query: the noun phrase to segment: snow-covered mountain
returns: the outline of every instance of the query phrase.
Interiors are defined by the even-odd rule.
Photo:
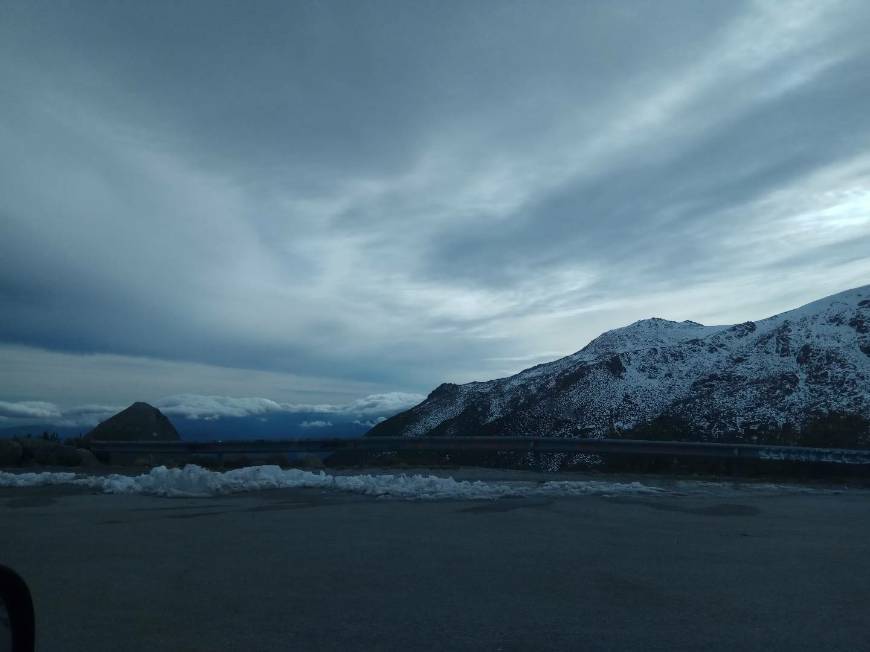
[[[382,436],[522,435],[535,436],[604,436],[632,431],[663,417],[684,424],[700,437],[713,440],[719,435],[761,428],[801,427],[810,417],[834,413],[870,418],[870,285],[843,292],[761,321],[727,326],[705,326],[692,321],[678,322],[652,318],[604,333],[575,354],[550,363],[539,365],[507,378],[461,385],[443,383],[418,405],[375,426],[368,434]]]

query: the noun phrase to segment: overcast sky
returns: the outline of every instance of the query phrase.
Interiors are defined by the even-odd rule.
[[[651,316],[718,324],[758,319],[870,280],[870,2],[850,2],[407,1],[385,2],[11,2],[0,0],[0,419],[25,402],[67,407],[93,403],[111,406],[181,394],[264,398],[280,402],[346,404],[369,395],[424,394],[441,382],[493,378],[576,351],[602,331]]]

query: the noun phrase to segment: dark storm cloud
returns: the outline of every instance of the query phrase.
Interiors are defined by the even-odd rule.
[[[52,81],[101,96],[111,109],[126,110],[145,122],[154,122],[197,152],[220,157],[261,174],[283,168],[372,175],[413,162],[421,147],[462,116],[484,124],[490,111],[539,109],[544,119],[564,112],[563,98],[609,91],[614,77],[631,79],[645,75],[644,67],[671,63],[704,47],[706,37],[741,9],[739,4],[700,8],[691,2],[673,3],[667,11],[644,7],[521,2],[490,3],[396,2],[338,3],[313,2],[248,4],[204,1],[180,3],[89,2],[85,11],[80,5],[55,6],[25,3],[11,6],[6,37],[20,46],[11,54],[19,62],[37,62],[44,70],[72,64],[81,69],[74,81],[52,76]]]
[[[259,389],[286,373],[293,382],[257,394],[279,402],[293,400],[307,377],[326,400],[398,389],[423,391],[444,379],[461,380],[510,373],[529,361],[578,349],[600,331],[646,316],[734,321],[762,316],[867,281],[870,263],[858,245],[870,238],[870,85],[869,6],[848,2],[619,3],[385,3],[5,3],[0,8],[0,339],[9,362],[30,354],[34,367],[19,384],[5,375],[0,399],[72,401],[72,394],[37,380],[63,366],[33,350],[102,355],[72,365],[121,379],[116,362],[125,356],[147,377],[154,398],[191,392],[250,395],[232,369],[257,370]],[[175,377],[159,390],[159,365],[172,363]]]

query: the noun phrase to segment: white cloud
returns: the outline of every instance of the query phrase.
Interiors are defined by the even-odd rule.
[[[289,414],[303,413],[333,415],[349,420],[354,417],[372,417],[364,422],[357,419],[357,423],[373,425],[384,418],[421,402],[425,396],[397,391],[366,396],[344,404],[301,404],[281,403],[264,397],[238,397],[214,395],[181,394],[165,397],[153,402],[153,405],[169,416],[182,416],[190,419],[213,420],[221,418],[259,416],[262,420],[265,415],[282,413]],[[66,426],[93,426],[127,407],[91,404],[62,408],[53,403],[42,401],[20,401],[16,402],[0,401],[0,419],[24,424],[42,420],[51,425]],[[324,427],[333,424],[327,420],[315,419],[303,422],[303,427]]]
[[[24,401],[14,402],[0,401],[0,416],[22,419],[57,419],[61,417],[61,411],[55,404],[41,401]]]
[[[62,417],[60,421],[52,422],[56,425],[73,426],[92,427],[105,420],[122,410],[125,406],[114,406],[89,404],[67,408],[62,410]]]
[[[182,394],[162,398],[155,402],[155,406],[168,415],[180,415],[188,418],[210,420],[226,417],[241,417],[279,413],[299,413],[338,414],[351,416],[390,415],[408,408],[422,401],[425,397],[419,394],[400,392],[388,392],[369,395],[344,404],[305,404],[283,403],[260,397],[237,397],[213,395]]]
[[[89,404],[66,408],[61,407],[51,402],[39,401],[26,401],[12,402],[0,401],[0,420],[8,422],[15,426],[39,425],[90,428],[121,410],[121,406],[113,406]]]
[[[301,428],[319,428],[328,427],[333,425],[331,421],[316,420],[311,421],[303,421],[300,425]]]
[[[161,411],[169,415],[180,415],[193,419],[200,419],[211,420],[226,417],[241,417],[286,411],[281,404],[266,398],[250,397],[239,398],[224,396],[183,394],[168,397],[158,400],[155,404]]]
[[[423,401],[425,396],[413,393],[395,392],[370,395],[352,402],[339,411],[366,415],[370,414],[393,413],[406,409]]]
[[[354,424],[369,428],[371,428],[380,423],[386,420],[386,417],[382,416],[377,417],[377,418],[364,421],[357,419],[353,421]]]
[[[362,416],[383,414],[390,415],[402,411],[423,401],[426,397],[421,394],[401,392],[386,392],[388,393],[372,394],[344,404],[287,404],[283,407],[289,412],[301,413],[308,412],[330,414],[345,414]]]

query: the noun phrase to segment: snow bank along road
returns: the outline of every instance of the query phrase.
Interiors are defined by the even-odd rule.
[[[748,483],[744,484],[691,481],[681,481],[666,483],[646,481],[582,480],[528,481],[522,473],[516,474],[520,479],[484,480],[456,479],[450,475],[373,473],[351,474],[338,474],[287,469],[272,465],[255,466],[226,471],[211,471],[196,465],[188,465],[183,468],[156,467],[143,474],[103,474],[93,475],[70,472],[0,472],[0,487],[18,487],[60,485],[84,487],[114,494],[141,494],[171,497],[205,497],[270,489],[313,488],[350,492],[385,498],[416,500],[462,499],[471,500],[528,497],[549,497],[591,495],[611,496],[624,495],[723,495],[727,492],[772,494],[838,492],[833,489],[816,489],[793,484]]]
[[[32,585],[39,619],[41,650],[127,649],[460,650],[735,650],[862,650],[869,632],[864,612],[870,598],[870,503],[868,492],[817,490],[787,486],[616,480],[540,481],[533,475],[465,472],[463,478],[365,474],[333,476],[265,467],[216,474],[192,466],[185,470],[156,470],[140,476],[17,475],[16,487],[8,473],[0,478],[0,561],[18,569]]]

